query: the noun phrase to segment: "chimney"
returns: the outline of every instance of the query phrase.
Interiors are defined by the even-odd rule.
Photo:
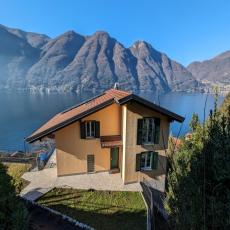
[[[119,88],[119,83],[117,82],[115,82],[114,87],[114,89],[118,90]]]

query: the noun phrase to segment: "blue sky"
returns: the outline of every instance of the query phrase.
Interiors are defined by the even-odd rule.
[[[85,35],[89,35],[98,30],[103,30],[108,32],[127,47],[137,40],[145,40],[153,45],[153,47],[168,54],[168,56],[186,65],[195,60],[202,60],[210,58],[224,51],[230,49],[230,1],[226,0],[22,0],[0,0],[0,23],[7,26],[20,28],[24,30],[47,34],[52,37],[54,37],[68,30],[74,30],[79,33]]]

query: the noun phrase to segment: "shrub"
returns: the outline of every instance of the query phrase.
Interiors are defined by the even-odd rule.
[[[27,229],[27,216],[28,214],[26,209],[21,201],[16,197],[15,188],[13,184],[11,182],[11,178],[7,173],[7,167],[1,163],[0,164],[0,229],[9,230],[22,230]]]
[[[30,166],[31,166],[30,164],[14,163],[11,163],[7,164],[7,172],[10,176],[11,177],[11,181],[13,184],[15,188],[16,193],[19,194],[23,188],[27,186],[29,182],[21,178],[24,173],[29,170]]]

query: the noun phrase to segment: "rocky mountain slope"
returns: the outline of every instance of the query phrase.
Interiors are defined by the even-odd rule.
[[[230,90],[230,51],[227,51],[209,60],[206,60],[202,62],[194,62],[190,64],[187,68],[193,75],[198,81],[202,83],[204,87],[206,92],[213,92],[213,90],[217,87],[220,94],[227,94]]]
[[[90,92],[97,93],[109,88],[113,86],[115,82],[119,82],[122,89],[132,90],[136,92],[147,92],[162,93],[172,91],[196,91],[199,87],[199,83],[185,67],[178,63],[172,60],[164,54],[156,50],[149,44],[143,41],[137,41],[129,48],[125,47],[115,39],[110,37],[108,33],[99,31],[90,36],[83,36],[73,31],[69,31],[53,39],[51,39],[45,35],[27,32],[16,29],[11,29],[4,26],[0,26],[0,88],[11,89],[18,89],[38,91],[72,91],[78,93]]]
[[[201,62],[194,62],[192,63],[187,67],[190,72],[199,80],[205,80],[213,82],[225,82],[229,84],[230,84],[230,51],[227,51],[223,53],[209,60],[208,60]]]

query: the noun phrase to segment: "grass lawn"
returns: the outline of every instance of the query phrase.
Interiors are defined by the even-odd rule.
[[[30,164],[18,163],[7,163],[5,164],[7,167],[7,172],[12,178],[12,182],[14,185],[16,189],[16,193],[20,193],[21,190],[29,184],[29,182],[22,178],[20,177],[27,171],[28,171],[31,166]]]
[[[46,194],[38,200],[38,204],[39,203],[61,212],[62,213],[70,216],[79,221],[89,225],[99,230],[113,230],[117,229],[121,230],[126,229],[135,230],[146,229],[146,214],[147,216],[146,208],[144,202],[140,193],[136,192],[116,192],[104,191],[84,190],[68,189],[60,188],[56,188]]]

